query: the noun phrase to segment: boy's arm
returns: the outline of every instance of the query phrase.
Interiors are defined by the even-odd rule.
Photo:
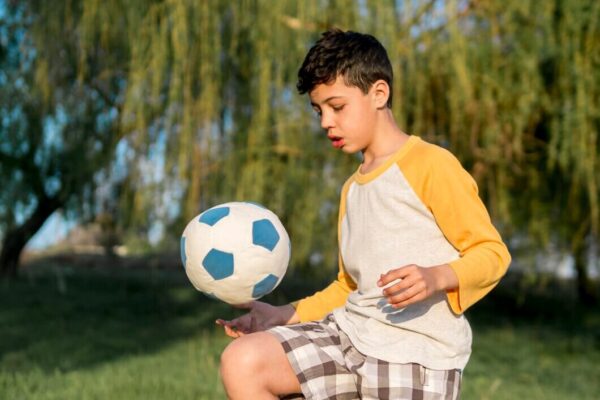
[[[344,304],[348,295],[356,286],[350,277],[344,271],[340,256],[340,268],[337,279],[325,289],[306,298],[290,304],[279,306],[273,306],[267,303],[256,301],[238,305],[237,307],[248,309],[248,313],[232,320],[217,319],[216,323],[224,328],[226,334],[234,339],[249,333],[265,330],[275,326],[285,325],[321,319],[334,309]]]
[[[335,308],[342,306],[345,302],[350,292],[356,289],[356,284],[349,275],[345,272],[340,255],[339,258],[339,269],[337,279],[323,290],[301,300],[292,303],[301,322],[321,319]]]
[[[475,181],[462,167],[457,159],[447,151],[441,151],[440,160],[431,164],[430,176],[424,187],[424,202],[429,207],[442,231],[451,244],[459,251],[460,258],[449,263],[458,278],[458,288],[447,291],[448,300],[453,311],[458,314],[463,312],[487,294],[499,281],[506,271],[510,263],[511,257],[499,234],[493,225],[487,210],[478,195],[478,190]]]

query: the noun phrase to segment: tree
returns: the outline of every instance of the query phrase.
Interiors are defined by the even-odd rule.
[[[100,44],[90,49],[83,60],[76,39],[76,27],[72,21],[53,19],[45,23],[46,14],[29,4],[13,2],[0,4],[3,13],[0,20],[0,130],[2,137],[0,144],[0,175],[3,186],[0,196],[0,227],[3,237],[0,259],[0,276],[12,276],[16,274],[20,254],[25,245],[54,211],[60,209],[81,215],[91,212],[96,173],[111,160],[120,132],[116,116],[120,112],[117,97],[119,90],[119,75],[110,70],[112,57],[106,57]],[[82,65],[89,65],[91,72],[85,76],[78,75]]]
[[[353,170],[347,159],[338,159],[326,152],[302,98],[294,95],[295,74],[309,43],[316,41],[320,32],[330,26],[370,32],[380,38],[388,50],[395,69],[394,112],[405,130],[452,149],[476,178],[493,215],[506,234],[525,233],[543,246],[553,239],[576,255],[581,298],[590,298],[594,292],[583,261],[585,236],[597,240],[599,223],[598,187],[598,79],[598,3],[593,1],[563,2],[506,1],[292,2],[251,1],[238,4],[213,0],[208,2],[148,3],[145,14],[128,25],[134,39],[126,109],[133,111],[139,133],[152,126],[157,133],[149,142],[165,141],[165,174],[181,184],[181,211],[171,225],[176,236],[185,222],[200,210],[223,200],[246,199],[264,202],[282,216],[294,243],[294,264],[306,266],[314,253],[322,253],[325,265],[335,261],[335,221],[337,184]],[[130,203],[133,208],[153,209],[148,206],[157,193],[136,185],[131,198],[146,199]],[[145,149],[149,143],[140,139],[141,146],[132,141],[132,148]],[[102,15],[95,16],[96,26],[103,26]],[[140,102],[140,94],[154,101]]]
[[[488,151],[474,152],[474,163],[496,170],[493,174],[483,172],[480,177],[487,176],[492,182],[486,186],[491,195],[488,199],[513,232],[528,233],[534,246],[545,247],[550,241],[574,257],[579,297],[585,302],[594,303],[600,300],[600,290],[589,276],[587,256],[593,241],[597,241],[600,224],[599,183],[598,169],[600,152],[599,139],[600,115],[597,111],[600,91],[600,44],[596,39],[599,33],[600,3],[587,1],[569,2],[545,2],[542,8],[536,3],[486,4],[474,12],[474,21],[480,28],[470,41],[474,73],[482,77],[474,95],[473,111],[463,129],[472,130],[479,124],[483,133],[480,140],[497,142]]]
[[[12,7],[27,29],[28,44],[33,50],[24,70],[13,69],[14,77],[25,72],[28,88],[21,93],[44,100],[40,120],[80,121],[84,114],[67,104],[74,87],[92,108],[90,120],[111,122],[101,136],[108,140],[103,158],[92,169],[106,166],[117,140],[129,156],[119,163],[117,229],[146,232],[157,220],[166,227],[167,237],[176,239],[187,221],[204,208],[226,200],[250,200],[264,203],[281,217],[293,241],[293,265],[313,269],[334,263],[337,258],[335,243],[337,200],[340,182],[354,170],[356,160],[331,153],[305,98],[295,95],[296,72],[309,45],[329,26],[374,33],[388,49],[395,73],[393,110],[405,130],[451,149],[475,177],[492,215],[507,237],[518,234],[533,238],[538,247],[554,241],[576,256],[581,298],[594,298],[597,291],[589,277],[583,256],[598,237],[600,221],[598,161],[600,157],[599,132],[600,49],[599,32],[600,3],[592,0],[536,2],[532,0],[488,1],[471,0],[377,1],[231,1],[89,0],[56,2],[20,2]],[[88,173],[84,186],[67,190],[89,208],[94,173]],[[27,120],[24,111],[8,112],[2,123]],[[2,90],[19,90],[18,78],[4,81]],[[30,213],[35,202],[28,195],[19,202]],[[16,189],[11,189],[0,204],[14,204]],[[2,168],[13,184],[23,176]],[[61,58],[63,45],[68,49],[69,63]],[[18,149],[20,138],[2,151]],[[57,178],[42,176],[45,185]]]

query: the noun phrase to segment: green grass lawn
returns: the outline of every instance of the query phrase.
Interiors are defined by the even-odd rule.
[[[229,341],[213,323],[216,317],[230,318],[235,311],[194,291],[182,272],[174,270],[140,269],[124,271],[60,267],[42,268],[27,269],[17,281],[0,283],[0,399],[222,399],[224,395],[218,376],[219,354]],[[474,330],[473,355],[463,377],[463,399],[597,399],[600,395],[600,313],[596,310],[582,308],[571,300],[539,295],[526,296],[524,302],[517,303],[508,291],[501,288],[470,310],[468,315]],[[289,278],[270,300],[278,303],[300,295],[311,289]]]

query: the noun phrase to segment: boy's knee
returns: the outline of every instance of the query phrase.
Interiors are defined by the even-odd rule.
[[[279,342],[274,336],[264,331],[243,336],[233,341],[226,347],[221,356],[220,374],[226,392],[229,398],[260,398],[267,394],[275,395],[289,393],[300,393],[300,385]],[[253,393],[252,397],[248,393]]]
[[[225,349],[221,355],[220,369],[222,378],[225,381],[230,374],[234,374],[238,377],[246,372],[252,373],[257,371],[260,367],[261,360],[262,358],[258,346],[253,345],[254,340],[249,336],[243,336],[231,342]]]

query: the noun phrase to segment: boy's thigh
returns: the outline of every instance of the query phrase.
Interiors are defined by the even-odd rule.
[[[340,346],[340,337],[331,320],[327,318],[321,321],[272,328],[268,331],[275,335],[279,340],[298,379],[304,395],[292,398],[308,398],[316,400],[323,399],[346,399],[350,400],[358,398],[355,375],[345,367],[343,350]]]
[[[460,372],[455,370],[445,371],[427,369],[417,364],[395,364],[373,358],[358,352],[330,315],[322,321],[275,328],[270,330],[280,341],[292,367],[297,376],[305,397],[313,399],[358,399],[456,399],[459,393],[460,379]]]
[[[350,351],[348,355],[350,368],[356,371],[358,383],[358,390],[362,399],[392,399],[453,400],[459,397],[461,373],[457,370],[432,370],[415,363],[403,364],[391,363],[362,355],[362,360],[353,366],[354,361]]]

